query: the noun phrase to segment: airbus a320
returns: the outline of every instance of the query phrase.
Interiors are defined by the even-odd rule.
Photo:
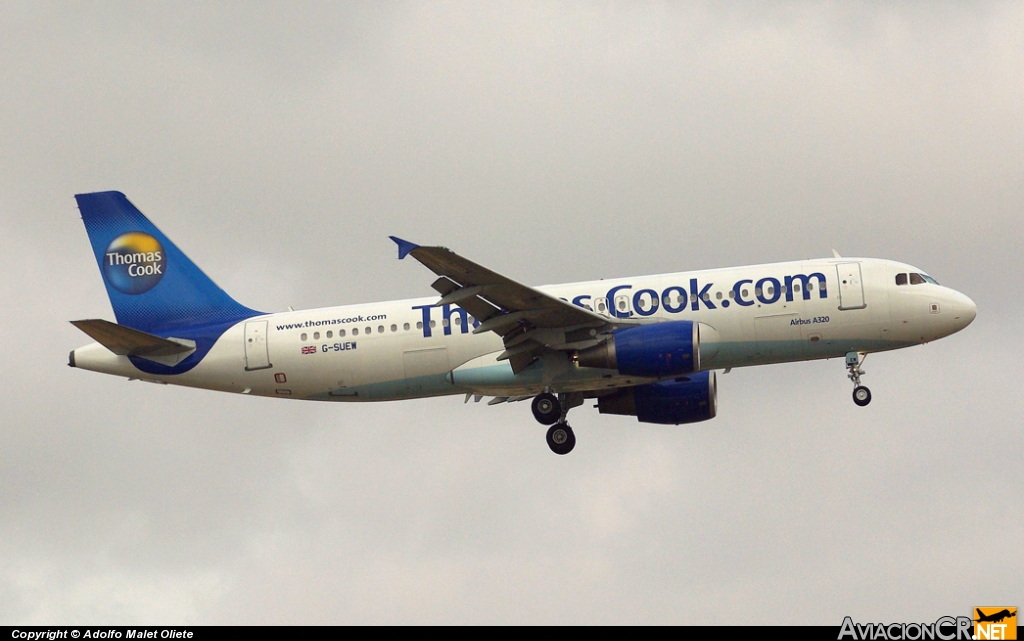
[[[537,287],[526,286],[439,246],[422,246],[394,237],[400,259],[411,256],[434,274],[432,297],[267,314],[244,306],[225,293],[119,191],[75,196],[117,321],[90,319],[71,322],[97,342],[71,351],[69,366],[135,379],[267,397],[340,402],[386,401],[452,395],[497,403],[530,400],[534,418],[547,428],[547,444],[556,455],[572,452],[577,439],[566,418],[570,410],[593,398],[600,413],[637,417],[640,422],[675,425],[711,420],[717,413],[717,369],[843,357],[856,405],[867,406],[872,394],[861,380],[865,355],[934,341],[967,327],[977,315],[972,299],[938,283],[921,269],[891,260],[838,257]]]

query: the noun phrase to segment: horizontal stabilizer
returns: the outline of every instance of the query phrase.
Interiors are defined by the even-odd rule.
[[[71,321],[72,324],[117,355],[142,357],[146,358],[174,356],[194,351],[196,346],[193,341],[182,339],[167,339],[101,319]]]

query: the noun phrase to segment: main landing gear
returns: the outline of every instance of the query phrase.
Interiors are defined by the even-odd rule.
[[[538,395],[533,399],[531,409],[536,420],[543,425],[551,425],[557,423],[562,414],[562,409],[559,400],[551,393],[546,392]]]
[[[577,393],[561,394],[557,397],[549,392],[543,392],[533,399],[531,409],[537,421],[544,425],[550,425],[546,435],[547,444],[554,453],[561,455],[567,454],[573,450],[577,442],[573,431],[566,421],[567,410],[582,404],[583,400],[582,394]]]
[[[865,374],[861,366],[866,357],[866,353],[850,352],[846,354],[846,364],[848,371],[848,378],[854,383],[853,398],[855,404],[862,407],[868,405],[871,401],[871,391],[865,386],[861,385],[860,377]]]
[[[547,443],[550,449],[555,453],[561,455],[567,454],[573,450],[576,442],[576,438],[572,429],[567,423],[560,423],[553,424],[548,430],[546,436]]]

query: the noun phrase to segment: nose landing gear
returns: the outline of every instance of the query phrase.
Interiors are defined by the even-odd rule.
[[[852,352],[846,353],[846,364],[848,371],[848,378],[854,383],[853,398],[855,404],[862,407],[868,405],[871,401],[871,391],[865,386],[861,385],[861,377],[866,372],[860,367],[866,358],[866,353]]]

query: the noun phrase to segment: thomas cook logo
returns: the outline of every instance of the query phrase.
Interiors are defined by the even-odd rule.
[[[981,606],[975,608],[973,620],[975,624],[974,640],[1017,640],[1017,608],[1001,606]]]
[[[142,232],[130,232],[121,235],[114,239],[107,248],[103,257],[103,273],[108,283],[120,292],[133,295],[147,292],[158,284],[166,271],[166,254],[161,245],[154,237]]]

